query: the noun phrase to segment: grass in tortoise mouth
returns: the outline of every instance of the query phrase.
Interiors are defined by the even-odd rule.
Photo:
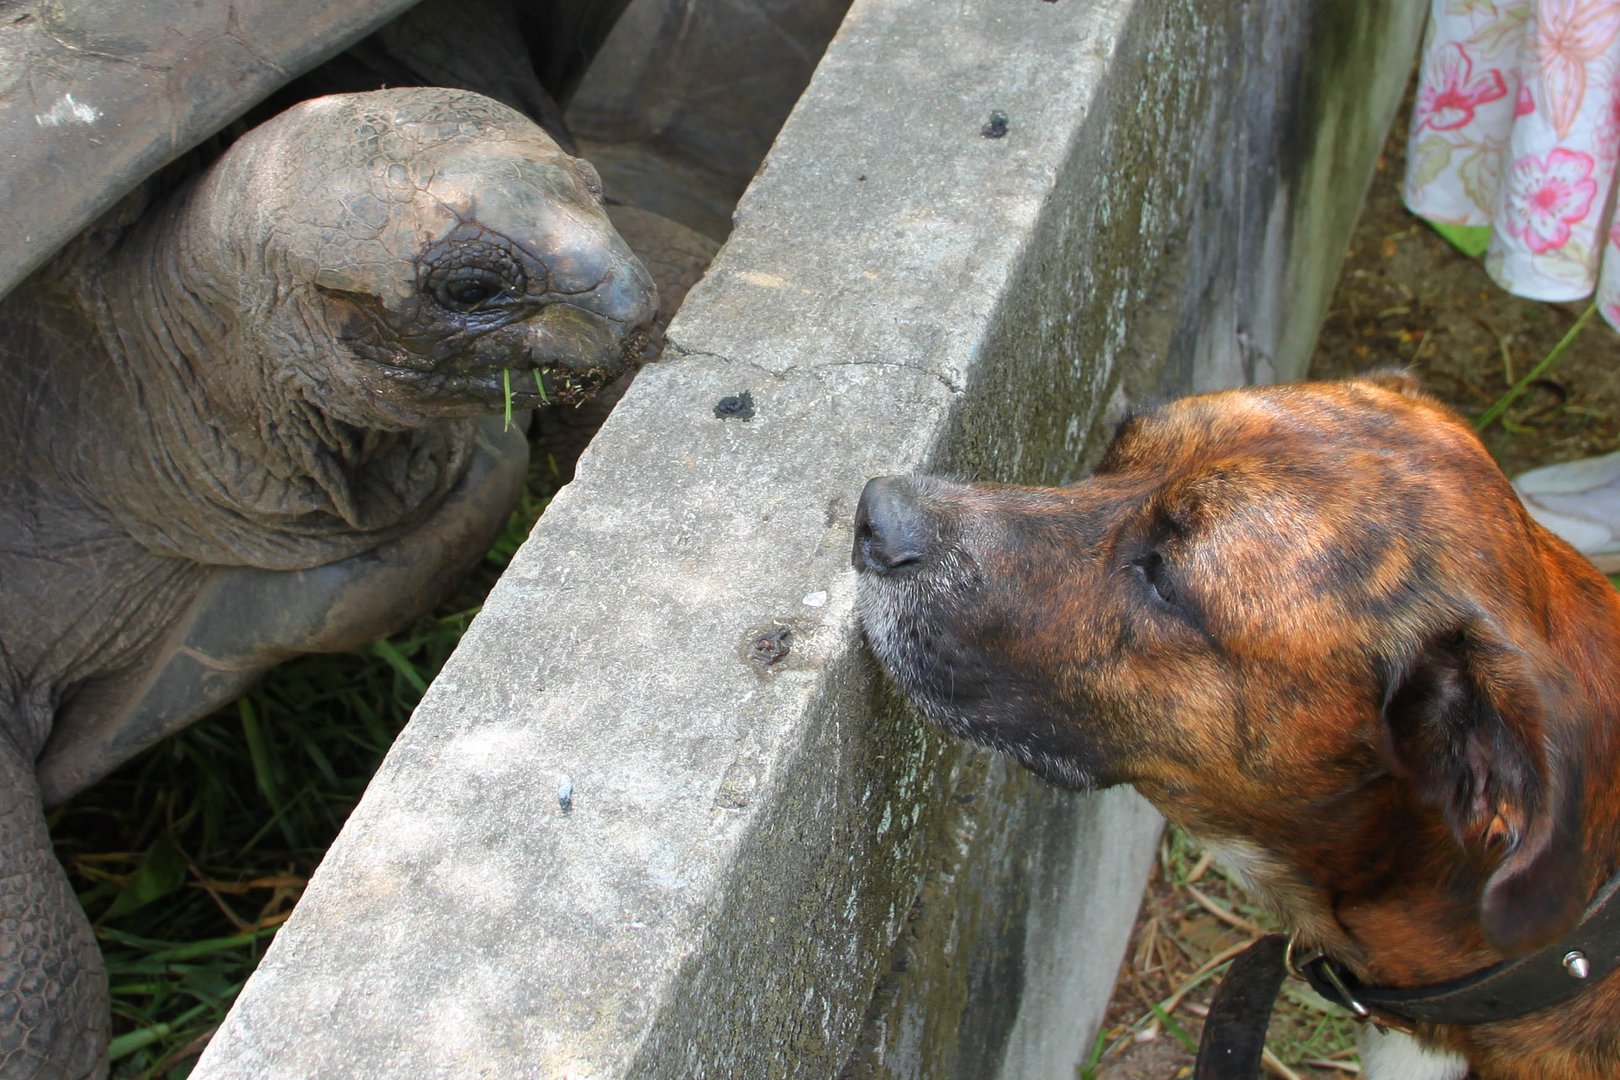
[[[504,403],[503,430],[510,430],[512,417],[512,405],[511,372],[510,368],[503,368],[503,381]],[[540,400],[542,404],[549,404],[540,369],[534,369],[532,373]]]

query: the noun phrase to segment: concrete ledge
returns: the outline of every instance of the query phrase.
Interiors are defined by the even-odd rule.
[[[857,0],[737,215],[736,231],[672,328],[667,358],[637,378],[434,685],[198,1068],[195,1076],[1072,1076],[1107,999],[1159,822],[1133,794],[1072,797],[922,727],[888,696],[858,639],[848,558],[854,500],[868,475],[944,468],[992,478],[1057,481],[1079,474],[1095,447],[1106,404],[1130,395],[1299,372],[1411,55],[1420,15],[1400,0],[1291,5],[1110,0]],[[1008,118],[1003,138],[981,135],[994,110]],[[747,391],[749,419],[716,406]]]

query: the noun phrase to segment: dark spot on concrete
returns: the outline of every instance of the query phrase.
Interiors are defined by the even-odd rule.
[[[997,139],[1004,137],[1008,133],[1009,123],[1007,115],[999,110],[993,110],[990,115],[989,121],[981,128],[981,136],[986,138]]]
[[[573,785],[572,778],[564,775],[557,793],[557,798],[560,809],[565,814],[571,812],[573,796]]]
[[[867,180],[867,176],[863,174],[857,177],[858,182],[863,182]]]
[[[840,524],[845,520],[846,508],[845,500],[840,495],[832,495],[826,502],[824,516],[824,527],[830,528]]]
[[[754,637],[748,649],[750,659],[768,666],[773,665],[786,657],[791,650],[791,641],[792,633],[789,628],[783,627]]]
[[[724,420],[736,418],[745,421],[751,420],[755,414],[755,407],[750,390],[744,390],[740,393],[722,398],[713,408],[714,417]]]
[[[757,762],[746,759],[738,759],[729,766],[723,778],[713,803],[715,807],[725,809],[743,809],[747,807],[757,783],[759,766]]]

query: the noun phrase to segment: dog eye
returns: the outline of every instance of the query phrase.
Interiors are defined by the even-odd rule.
[[[1132,568],[1142,579],[1152,599],[1167,607],[1180,609],[1182,605],[1179,591],[1170,575],[1161,553],[1155,549],[1144,554],[1133,561]]]

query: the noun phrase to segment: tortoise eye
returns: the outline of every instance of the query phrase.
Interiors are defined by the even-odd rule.
[[[481,236],[469,238],[453,237],[425,254],[419,282],[423,292],[441,309],[461,315],[503,313],[524,300],[528,290],[528,277],[523,267],[511,252]]]
[[[447,298],[457,305],[469,307],[477,306],[498,293],[492,291],[486,283],[474,281],[457,281],[446,285]]]
[[[495,271],[479,268],[459,268],[439,283],[435,293],[440,303],[450,309],[466,313],[475,312],[501,300],[507,292],[507,284]]]

